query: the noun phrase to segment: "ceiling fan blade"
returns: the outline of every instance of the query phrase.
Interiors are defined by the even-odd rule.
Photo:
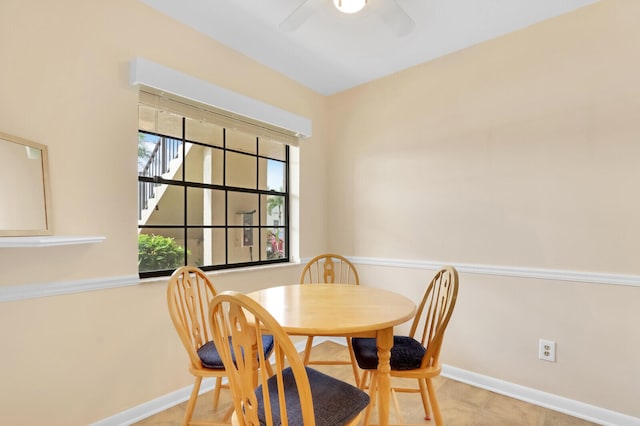
[[[314,12],[313,0],[303,0],[278,26],[280,30],[288,32],[292,32],[297,30]]]
[[[412,32],[415,26],[415,22],[407,13],[398,2],[397,0],[389,0],[390,7],[382,13],[382,18],[386,25],[398,36],[405,36]]]

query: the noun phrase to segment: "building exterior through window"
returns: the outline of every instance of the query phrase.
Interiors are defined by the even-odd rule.
[[[251,126],[233,126],[233,120],[216,120],[216,115],[203,110],[174,102],[163,105],[163,98],[141,92],[139,109],[138,162],[138,265],[140,277],[169,275],[175,268],[184,265],[192,265],[208,270],[250,266],[288,261],[289,218],[289,146],[274,136],[251,132]]]

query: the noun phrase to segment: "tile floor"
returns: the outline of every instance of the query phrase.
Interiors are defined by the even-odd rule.
[[[440,377],[435,380],[437,394],[444,422],[448,426],[587,426],[595,424],[547,409],[449,379]],[[222,422],[223,415],[231,405],[229,390],[222,390],[220,406],[215,412],[212,408],[212,392],[203,394],[199,397],[193,421]],[[424,421],[422,407],[418,394],[398,394],[403,423],[430,425],[434,422]],[[185,402],[134,424],[141,426],[145,425],[168,426],[181,425],[186,403]],[[344,346],[331,342],[324,342],[314,348],[313,357],[344,356],[348,360],[348,354]],[[346,381],[353,383],[353,374],[350,366],[315,366],[313,367]],[[391,404],[391,422],[400,423]],[[377,422],[375,409],[370,421]],[[410,381],[411,385],[416,381]]]

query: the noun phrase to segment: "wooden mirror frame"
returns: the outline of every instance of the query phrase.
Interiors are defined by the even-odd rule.
[[[41,176],[34,175],[24,180],[17,176],[15,180],[6,178],[11,177],[13,173],[19,174],[17,168],[11,173],[11,166],[17,163],[11,164],[12,160],[0,159],[0,167],[6,167],[8,172],[4,174],[6,179],[0,179],[0,209],[18,209],[25,211],[42,208],[42,212],[33,213],[34,220],[29,223],[22,223],[12,222],[2,223],[0,218],[0,237],[9,236],[31,236],[52,235],[51,227],[49,174],[48,153],[47,146],[15,136],[0,132],[0,144],[11,143],[24,146],[28,156],[31,148],[40,151]],[[37,194],[31,197],[20,197],[15,195],[20,191],[28,189],[29,181],[41,183],[41,187],[37,189]],[[42,194],[42,203],[36,201],[31,206],[27,198],[40,199],[38,194]],[[19,187],[20,182],[25,184],[24,188]],[[4,195],[6,200],[1,199]]]

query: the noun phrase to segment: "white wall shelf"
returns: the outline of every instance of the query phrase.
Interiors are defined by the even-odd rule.
[[[0,237],[0,248],[40,247],[44,247],[68,245],[91,244],[104,242],[103,241],[107,238],[102,236],[27,236],[23,237]]]

